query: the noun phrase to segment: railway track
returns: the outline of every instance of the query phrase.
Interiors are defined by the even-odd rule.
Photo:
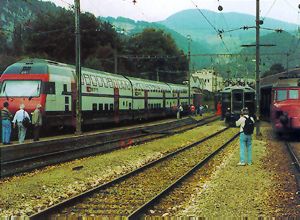
[[[300,200],[300,161],[299,154],[296,153],[294,149],[295,149],[291,143],[289,142],[285,142],[285,144],[290,155],[292,160],[295,167],[295,177],[297,186],[297,190],[296,194],[298,194]]]
[[[238,136],[236,129],[226,128],[205,138],[181,148],[161,158],[107,183],[94,188],[86,192],[62,202],[47,209],[30,216],[30,219],[46,219],[59,217],[100,216],[116,216],[125,217],[129,219],[137,219],[169,192],[195,171],[200,168],[216,155]]]
[[[122,135],[115,138],[113,133],[107,133],[105,136],[113,138],[106,140],[107,139],[95,141],[92,143],[84,143],[77,147],[61,148],[59,147],[55,150],[46,153],[41,150],[34,154],[15,159],[5,159],[3,152],[2,154],[0,168],[1,166],[1,178],[10,176],[26,172],[45,167],[45,166],[52,165],[88,156],[96,155],[96,154],[110,151],[135,144],[139,144],[180,133],[196,127],[204,125],[219,119],[219,117],[211,116],[191,124],[181,124],[180,120],[177,126],[166,127],[165,124],[161,129],[157,125],[154,130],[146,128],[137,130],[136,132],[128,131],[128,133],[124,132]],[[12,155],[14,152],[10,152]]]

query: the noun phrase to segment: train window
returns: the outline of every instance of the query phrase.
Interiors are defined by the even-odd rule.
[[[113,79],[107,78],[107,81],[108,87],[113,88],[114,88],[114,84],[112,80]]]
[[[93,111],[97,111],[97,104],[95,103],[92,104],[92,109]]]
[[[123,84],[122,80],[118,80],[117,83],[118,81],[118,85],[120,89],[123,89]]]
[[[130,90],[131,86],[129,82],[125,82],[125,88],[129,90]]]
[[[131,105],[132,105],[130,101],[129,105],[129,109],[131,109]]]
[[[96,76],[91,75],[90,78],[91,76],[91,81],[93,86],[97,86],[97,81],[98,81]]]
[[[125,101],[123,101],[123,106],[125,106]]]
[[[233,98],[235,102],[241,102],[242,100],[242,94],[240,93],[235,93]]]
[[[0,96],[3,97],[36,97],[40,95],[41,81],[33,80],[5,80],[2,85],[1,90]]]
[[[287,99],[287,90],[277,90],[277,101],[282,101]]]
[[[67,96],[65,96],[65,104],[68,104],[69,102],[69,97]]]
[[[105,107],[105,111],[108,111],[109,110],[108,105],[109,104],[105,104],[104,107]]]
[[[98,85],[99,87],[103,87],[103,82],[102,78],[98,76],[97,78],[98,78],[97,82],[98,80]]]
[[[253,101],[254,97],[254,93],[244,93],[244,97],[245,101]]]
[[[289,90],[289,99],[298,99],[299,97],[299,91],[297,90]]]
[[[114,108],[113,104],[110,104],[110,110],[112,111]]]
[[[43,93],[46,94],[55,94],[55,82],[44,82],[43,85]]]
[[[86,85],[91,85],[91,80],[89,75],[85,74],[83,74]]]
[[[225,102],[230,102],[231,96],[231,94],[227,93],[223,93],[222,96],[222,101]]]
[[[102,111],[103,109],[103,104],[101,103],[98,105],[99,111]]]
[[[67,84],[63,84],[63,92],[67,92]]]
[[[118,80],[113,80],[114,82],[114,87],[116,88],[120,88]]]
[[[108,83],[106,78],[102,78],[104,86],[107,88],[108,88]]]
[[[20,74],[29,74],[31,70],[31,67],[29,66],[24,66],[21,71]]]

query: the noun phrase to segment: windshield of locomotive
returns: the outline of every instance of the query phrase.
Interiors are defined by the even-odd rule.
[[[299,91],[295,89],[290,89],[292,90],[277,90],[277,101],[283,101],[289,99],[298,99],[299,97]]]
[[[39,96],[40,92],[41,85],[41,81],[25,80],[7,80],[2,83],[0,93],[0,97],[35,97]]]

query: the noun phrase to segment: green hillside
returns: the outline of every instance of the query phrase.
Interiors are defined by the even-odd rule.
[[[45,2],[37,0],[26,0],[28,1],[20,0],[0,0],[0,27],[3,32],[8,36],[8,41],[12,41],[12,34],[16,26],[22,24],[22,28],[30,28],[31,21],[35,19],[36,15],[41,14],[45,14],[57,11],[63,8],[58,7],[53,3],[49,2]]]
[[[255,29],[252,28],[244,30],[239,28],[246,27],[255,27],[255,18],[254,16],[238,13],[218,13],[207,10],[200,10],[204,15],[203,17],[196,8],[179,12],[169,17],[165,20],[160,22],[160,23],[173,30],[185,36],[189,34],[196,41],[204,43],[209,45],[220,53],[224,52],[228,52],[222,45],[223,43],[218,35],[218,31],[223,32],[222,37],[228,49],[233,52],[240,51],[240,45],[255,41]],[[298,28],[296,24],[292,24],[273,19],[266,18],[261,28],[279,29],[280,28],[288,32],[294,32]],[[270,30],[261,29],[261,34],[262,36],[270,33]],[[204,16],[210,21],[211,25],[205,20]]]

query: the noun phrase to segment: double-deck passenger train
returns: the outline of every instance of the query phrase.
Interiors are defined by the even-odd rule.
[[[222,118],[224,118],[226,123],[230,125],[235,125],[235,121],[239,120],[240,114],[242,109],[247,107],[249,111],[249,115],[253,117],[254,117],[255,113],[255,90],[252,88],[248,86],[229,86],[231,87],[226,87],[220,92],[221,96],[222,104]]]
[[[260,84],[261,98],[260,102],[261,110],[261,115],[266,118],[269,118],[272,124],[272,126],[275,132],[280,135],[284,132],[290,132],[300,130],[300,70],[299,68],[284,72],[280,73],[270,76],[262,78]]]
[[[188,109],[188,87],[184,85],[165,83],[130,77],[84,68],[83,67],[81,72],[82,100],[82,111],[83,125],[107,123],[116,123],[126,120],[146,119],[160,117],[175,114],[178,105],[182,105],[184,109]],[[62,126],[75,126],[76,81],[75,66],[47,60],[39,59],[27,59],[8,66],[0,78],[1,87],[0,92],[0,105],[7,101],[9,104],[9,109],[14,113],[18,110],[21,103],[25,104],[25,109],[30,113],[34,111],[36,105],[39,103],[43,106],[43,118],[47,127]],[[191,98],[194,94],[191,91]]]

